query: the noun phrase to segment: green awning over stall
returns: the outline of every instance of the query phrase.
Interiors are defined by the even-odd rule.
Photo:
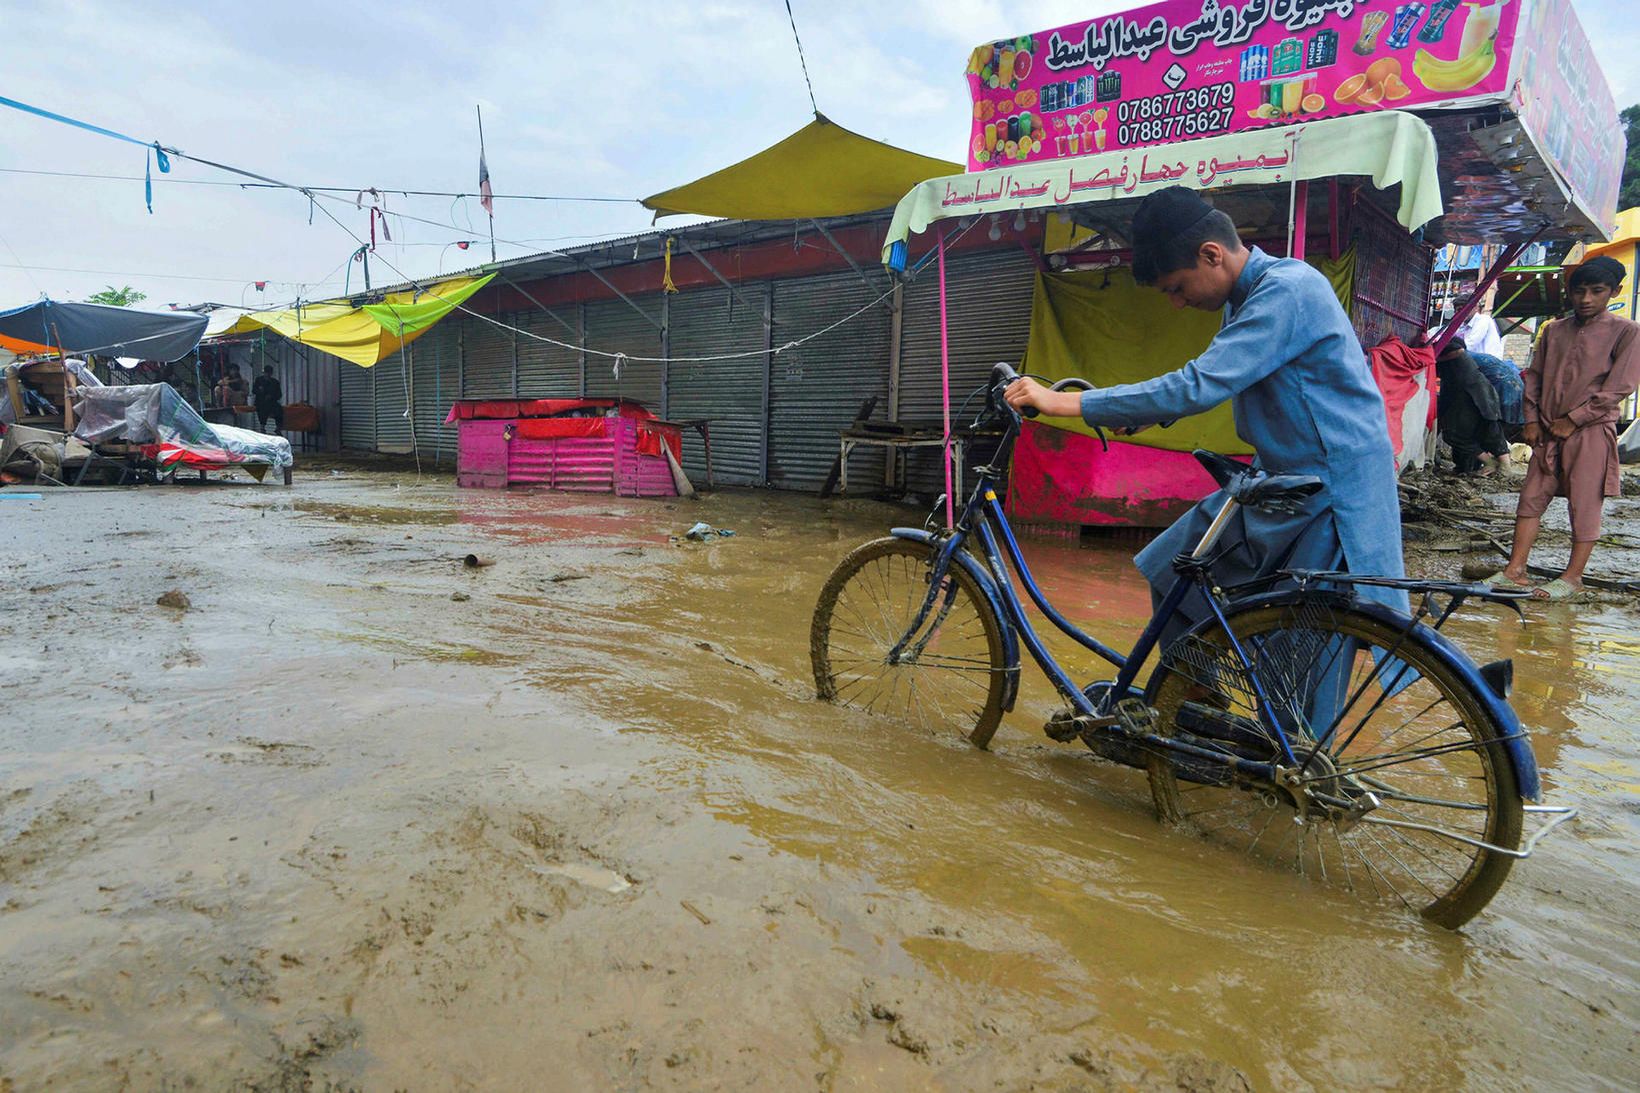
[[[939,220],[1033,209],[1064,210],[1079,204],[1137,198],[1164,187],[1179,185],[1205,191],[1236,186],[1275,185],[1338,177],[1367,177],[1380,190],[1400,185],[1397,220],[1410,231],[1443,214],[1435,140],[1430,128],[1419,118],[1399,111],[1312,122],[1164,145],[1091,155],[1069,160],[933,178],[915,185],[898,203],[884,247],[883,260],[888,263],[891,247]]]

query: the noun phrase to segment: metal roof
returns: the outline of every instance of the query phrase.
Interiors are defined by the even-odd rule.
[[[607,239],[560,250],[548,251],[423,277],[414,281],[372,287],[371,294],[402,291],[428,281],[496,272],[508,280],[530,280],[578,271],[626,265],[660,258],[666,238],[685,240],[702,250],[759,243],[784,238],[801,232],[805,224],[818,223],[830,231],[881,221],[886,227],[891,209],[869,214],[808,220],[751,221],[719,219],[681,227],[661,229]]]

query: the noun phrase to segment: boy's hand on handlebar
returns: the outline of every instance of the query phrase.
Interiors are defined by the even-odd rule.
[[[1081,393],[1076,391],[1053,391],[1034,380],[1027,378],[1020,378],[1009,385],[1004,393],[1004,397],[1009,406],[1019,412],[1030,406],[1046,416],[1074,418],[1081,415]]]

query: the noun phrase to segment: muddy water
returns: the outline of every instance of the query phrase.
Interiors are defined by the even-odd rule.
[[[1488,610],[1467,611],[1453,626],[1480,659],[1514,656],[1519,699],[1552,794],[1585,814],[1517,868],[1489,911],[1458,936],[1225,856],[1153,823],[1141,777],[1040,735],[1053,696],[1035,676],[989,752],[813,702],[806,629],[819,583],[844,550],[909,514],[875,504],[724,493],[691,504],[455,491],[445,479],[344,474],[277,486],[59,492],[2,513],[0,606],[11,630],[0,663],[0,1087],[126,1087],[599,1088],[1633,1088],[1637,1081],[1640,753],[1630,724],[1640,687],[1640,643],[1628,608],[1538,607],[1529,626]],[[1122,545],[1027,540],[1026,551],[1051,596],[1106,641],[1129,641],[1149,606]],[[698,520],[737,530],[734,539],[674,546],[666,538]],[[153,602],[174,587],[192,599],[182,613]],[[476,550],[498,564],[465,572],[459,558]],[[1056,642],[1081,675],[1103,674]]]

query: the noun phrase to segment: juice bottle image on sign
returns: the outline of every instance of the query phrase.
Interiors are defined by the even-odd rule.
[[[1474,4],[1466,5],[1468,10],[1464,24],[1458,56],[1461,58],[1470,56],[1496,36],[1499,27],[1501,2],[1485,6]]]
[[[1304,80],[1287,80],[1281,87],[1281,113],[1299,113],[1299,103],[1304,102]]]
[[[1370,55],[1377,47],[1378,35],[1389,18],[1388,12],[1369,12],[1364,16],[1360,33],[1352,51],[1361,56]]]

